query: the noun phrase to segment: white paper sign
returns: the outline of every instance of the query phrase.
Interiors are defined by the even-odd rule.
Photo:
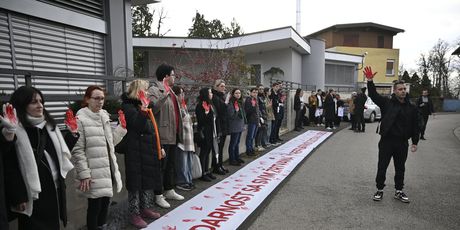
[[[314,131],[310,130],[302,134],[255,160],[239,170],[229,177],[202,192],[157,220],[151,223],[146,229],[153,230],[171,230],[194,229],[198,230],[219,229],[237,229],[244,221],[267,197],[295,168],[312,150],[329,137],[333,133],[322,131]]]
[[[323,111],[321,110],[323,109],[316,109],[315,113],[315,117],[317,117],[321,116]]]
[[[343,107],[339,107],[337,112],[339,117],[343,117],[344,115],[344,108]]]

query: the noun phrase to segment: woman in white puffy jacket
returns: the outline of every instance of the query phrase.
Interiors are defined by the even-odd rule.
[[[84,196],[88,198],[87,221],[87,226],[88,230],[99,229],[103,229],[106,223],[110,199],[113,195],[113,189],[120,193],[122,186],[122,182],[114,150],[114,146],[119,143],[127,131],[124,127],[123,121],[114,129],[112,129],[108,112],[102,109],[105,98],[105,94],[102,88],[98,86],[89,86],[86,91],[82,105],[84,107],[77,112],[78,130],[80,137],[72,151],[72,157],[71,159],[75,166],[77,179],[79,183],[78,189]]]

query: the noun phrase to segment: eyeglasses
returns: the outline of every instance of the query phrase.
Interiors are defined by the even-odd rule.
[[[101,101],[106,99],[103,97],[90,97],[93,99],[97,101]]]

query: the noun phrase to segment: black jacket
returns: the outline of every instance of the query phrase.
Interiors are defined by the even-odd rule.
[[[125,115],[127,128],[127,132],[126,136],[129,149],[125,154],[126,186],[127,190],[131,192],[143,190],[151,190],[162,191],[163,182],[162,184],[160,161],[158,158],[157,143],[154,127],[148,116],[148,114],[140,110],[139,105],[141,105],[141,101],[128,98],[126,94],[122,94],[122,109]]]
[[[213,95],[212,102],[216,109],[216,129],[219,136],[223,135],[224,136],[228,134],[228,121],[227,108],[227,104],[225,104],[225,94],[221,92],[219,92],[213,89],[212,91]]]
[[[300,96],[296,95],[294,97],[294,110],[297,111],[301,109],[301,103],[302,103],[300,99]]]
[[[406,140],[410,138],[412,139],[412,144],[417,145],[419,140],[419,115],[417,109],[414,105],[410,103],[409,99],[406,95],[405,99],[405,103],[400,103],[394,94],[390,98],[384,97],[378,94],[375,87],[374,83],[372,81],[368,81],[367,86],[369,95],[374,102],[379,106],[382,112],[382,117],[379,134],[383,137],[387,137],[392,138],[394,134],[391,133],[392,126],[393,126],[399,113],[401,113],[404,118],[402,132],[404,133],[397,134]]]
[[[204,107],[203,109],[202,101],[198,101],[198,102],[195,109],[195,113],[198,125],[197,128],[198,133],[202,133],[202,143],[196,143],[201,147],[202,147],[206,145],[212,146],[214,137],[213,134],[215,126],[214,117],[215,112],[215,108],[212,104],[208,114],[206,114]]]
[[[250,97],[247,97],[245,101],[244,110],[246,114],[247,123],[250,124],[259,124],[259,112],[260,114],[259,107],[256,98],[256,103],[254,107],[251,102],[253,98],[249,96]]]
[[[335,109],[335,103],[333,98],[331,94],[327,94],[324,101],[323,107],[324,111],[324,115],[326,119],[331,120],[335,119],[336,110]]]
[[[417,107],[421,113],[422,115],[427,116],[432,114],[433,112],[434,114],[434,109],[432,101],[430,97],[428,97],[428,102],[426,103],[423,102],[422,96],[420,96],[417,101]]]
[[[17,161],[17,159],[11,154],[10,149],[13,148],[14,141],[9,142],[5,140],[3,135],[0,132],[0,143],[2,147],[0,149],[0,229],[8,229],[8,217],[7,213],[10,206],[15,205],[26,200],[18,200],[11,197],[15,193],[20,195],[16,197],[28,197],[24,190],[21,195],[20,191],[13,191],[7,188],[12,187],[7,183],[11,183],[15,180],[25,186],[23,181],[21,175]],[[7,200],[5,197],[5,191],[8,191],[10,193]],[[5,175],[9,175],[5,182]],[[6,164],[3,163],[6,162]]]
[[[365,104],[367,100],[367,96],[363,93],[358,93],[357,97],[354,100],[354,113],[363,113],[365,108]]]

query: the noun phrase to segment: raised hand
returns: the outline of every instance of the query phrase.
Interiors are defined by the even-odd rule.
[[[235,111],[239,112],[238,111],[240,110],[238,102],[236,100],[234,101],[234,105]]]
[[[122,110],[120,110],[122,109],[118,110],[118,115],[119,115],[118,119],[122,127],[122,128],[126,129],[126,121],[125,116]]]
[[[139,90],[138,96],[142,104],[142,110],[148,109],[147,108],[150,102],[150,100],[146,98],[145,94],[143,90],[141,90],[140,92]]]
[[[74,115],[73,111],[69,108],[66,112],[66,118],[64,122],[71,133],[77,133],[78,130],[77,119]]]
[[[210,105],[205,101],[204,102],[203,100],[202,105],[205,110],[206,115],[208,112],[209,114],[210,109]]]
[[[11,133],[15,132],[18,124],[18,118],[17,120],[16,110],[11,104],[7,103],[3,105],[3,116],[0,116],[0,120],[4,128],[5,128]]]
[[[365,77],[369,80],[372,80],[377,73],[378,72],[372,73],[372,70],[370,66],[366,66],[364,69],[363,73]]]
[[[251,103],[254,108],[256,105],[256,99],[254,98],[252,98]]]
[[[166,92],[170,92],[171,88],[170,87],[167,79],[165,77],[163,80],[163,84]]]

